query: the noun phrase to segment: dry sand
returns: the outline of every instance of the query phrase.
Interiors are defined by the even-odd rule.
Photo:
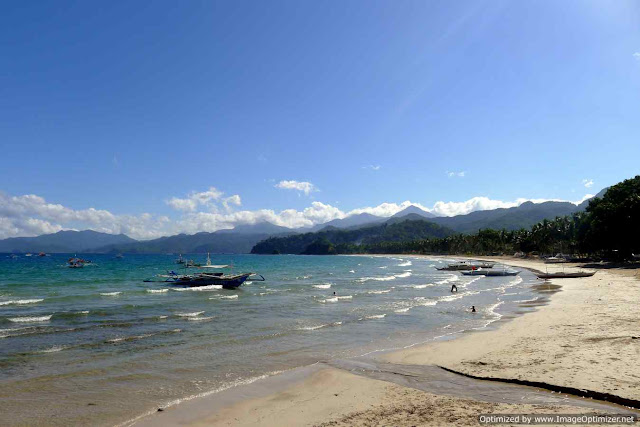
[[[382,356],[385,361],[403,364],[435,364],[478,376],[513,378],[605,392],[624,397],[640,399],[640,340],[632,337],[640,337],[640,283],[629,270],[617,275],[615,270],[601,271],[591,278],[557,280],[563,289],[552,296],[549,304],[504,324],[496,330],[466,334],[454,340],[427,344]],[[243,400],[220,409],[211,404],[216,395],[142,419],[137,425],[246,426],[351,426],[478,425],[477,415],[483,413],[584,413],[592,411],[565,406],[497,404],[439,395],[355,375],[333,367],[319,370],[278,392],[265,396]],[[546,266],[538,261],[515,259],[498,259],[515,266],[544,270]]]

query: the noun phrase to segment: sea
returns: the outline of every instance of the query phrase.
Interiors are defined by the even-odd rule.
[[[55,254],[44,257],[18,255],[17,259],[5,254],[0,255],[0,410],[3,425],[123,425],[144,414],[200,396],[209,395],[271,375],[321,361],[350,358],[410,346],[461,333],[489,328],[501,319],[522,311],[523,304],[542,298],[536,290],[536,277],[525,269],[516,277],[472,277],[437,269],[457,259],[410,256],[379,256],[211,255],[211,263],[230,265],[228,272],[254,272],[264,276],[265,281],[250,280],[234,291],[215,286],[188,289],[171,287],[168,283],[143,281],[180,268],[176,261],[177,255],[125,255],[121,260],[111,255],[76,255],[93,261],[80,269],[67,268],[66,260],[75,254]],[[204,264],[207,254],[182,255]],[[450,292],[454,283],[459,292]]]

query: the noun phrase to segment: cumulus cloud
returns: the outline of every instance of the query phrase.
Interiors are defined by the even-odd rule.
[[[465,177],[466,172],[464,171],[453,172],[451,171],[447,171],[447,176],[451,178],[452,177]]]
[[[377,171],[381,169],[381,166],[379,165],[365,165],[367,166],[363,166],[362,169],[367,169],[375,171]]]
[[[304,181],[286,180],[282,180],[275,185],[276,188],[289,190],[293,190],[301,192],[307,195],[314,191],[318,191],[317,187],[315,187],[312,183]]]
[[[635,52],[633,55],[633,57],[637,59],[638,60],[640,60],[640,52]]]
[[[108,211],[91,208],[76,210],[57,204],[47,202],[44,198],[34,195],[10,196],[0,192],[0,238],[49,234],[65,229],[89,229],[112,234],[123,233],[137,239],[148,239],[180,233],[210,232],[232,228],[238,225],[255,224],[266,221],[280,226],[292,228],[308,227],[353,215],[365,213],[382,217],[388,217],[412,205],[440,216],[450,216],[466,214],[474,211],[518,206],[528,201],[540,203],[554,199],[528,199],[522,198],[511,201],[494,200],[487,197],[477,197],[461,202],[436,202],[431,208],[408,200],[398,203],[385,202],[375,206],[358,208],[346,211],[327,203],[315,201],[302,210],[288,209],[278,211],[267,209],[233,211],[242,205],[240,195],[224,197],[221,191],[211,188],[207,191],[199,193],[194,192],[185,198],[174,198],[167,202],[172,207],[178,206],[179,216],[175,218],[144,213],[139,215],[116,215]],[[578,204],[593,195],[587,195],[582,199],[573,203]]]
[[[591,188],[594,184],[594,183],[593,179],[583,179],[582,181],[583,185],[587,188]]]
[[[217,201],[225,194],[214,187],[210,187],[209,190],[202,192],[192,192],[185,198],[178,198],[174,197],[167,201],[166,202],[168,205],[177,210],[191,212],[196,211],[201,206],[209,205],[213,202]]]

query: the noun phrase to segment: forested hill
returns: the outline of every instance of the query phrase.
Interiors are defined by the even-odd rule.
[[[455,234],[453,230],[425,220],[408,220],[390,224],[384,224],[348,230],[333,228],[325,229],[319,232],[300,234],[284,237],[272,237],[260,242],[253,247],[251,253],[258,254],[327,254],[342,252],[341,247],[352,245],[373,244],[383,242],[403,242],[417,239],[442,238]]]

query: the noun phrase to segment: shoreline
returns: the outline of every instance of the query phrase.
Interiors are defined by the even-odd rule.
[[[553,405],[518,405],[486,402],[430,393],[379,380],[357,376],[343,369],[316,364],[295,369],[228,391],[194,399],[120,425],[192,425],[196,426],[231,425],[269,425],[275,423],[282,425],[339,425],[357,425],[364,420],[383,418],[396,425],[412,425],[417,422],[427,425],[436,425],[449,422],[453,416],[459,424],[477,425],[476,415],[480,413],[555,413],[585,413],[585,408]],[[604,377],[617,386],[605,387],[602,376],[589,375],[589,363],[594,361],[579,355],[581,376],[593,379],[586,384],[565,372],[549,371],[547,364],[557,365],[561,362],[548,362],[527,356],[531,349],[519,353],[513,344],[520,339],[538,337],[552,344],[554,359],[558,356],[555,346],[558,340],[550,340],[543,329],[529,327],[528,323],[538,323],[560,307],[566,308],[567,302],[556,294],[546,305],[510,316],[495,326],[465,333],[456,332],[451,334],[453,339],[431,341],[376,355],[381,361],[408,366],[437,365],[463,374],[496,378],[534,380],[562,386],[573,386],[634,399],[640,398],[632,386],[640,381],[638,368],[626,366],[632,378],[639,378],[628,383],[615,381],[618,368],[605,369]],[[515,267],[538,271],[547,265],[539,261],[500,257],[471,257],[427,256],[431,258],[448,258],[498,261]],[[581,279],[563,279],[560,283],[568,285],[562,294],[579,292]],[[444,406],[438,413],[418,419],[414,416],[416,408],[429,407],[429,414],[434,413],[434,406]],[[408,400],[418,404],[398,403],[397,396],[403,396],[403,403]],[[619,279],[639,283],[634,279],[620,275]],[[602,282],[601,271],[591,278]],[[509,354],[510,363],[503,363],[504,354]],[[530,335],[525,332],[534,329]]]

